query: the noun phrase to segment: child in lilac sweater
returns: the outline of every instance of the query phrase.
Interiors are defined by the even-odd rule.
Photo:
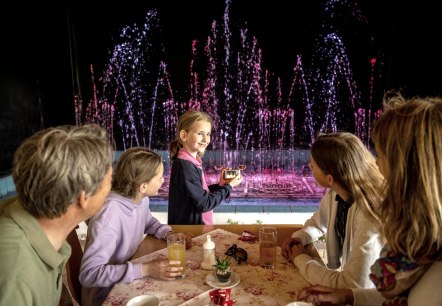
[[[117,166],[112,187],[112,191],[108,196],[101,211],[88,221],[88,234],[80,272],[80,281],[83,287],[82,294],[82,305],[101,305],[107,296],[112,286],[118,283],[127,282],[147,276],[167,280],[174,280],[182,274],[182,268],[177,266],[178,262],[165,260],[157,260],[146,263],[133,263],[129,261],[143,239],[144,234],[152,235],[160,239],[164,239],[172,233],[170,226],[161,224],[151,213],[149,207],[149,196],[156,195],[163,182],[163,166],[161,158],[158,154],[145,148],[135,147],[129,149],[123,153]],[[185,233],[187,242],[191,246],[191,235]]]

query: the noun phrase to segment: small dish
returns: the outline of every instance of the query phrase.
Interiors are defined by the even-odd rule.
[[[160,304],[160,300],[155,296],[151,295],[140,295],[133,298],[127,302],[126,306],[157,306]]]
[[[219,282],[215,274],[213,273],[209,273],[206,277],[206,281],[208,285],[214,288],[219,289],[230,288],[234,287],[240,282],[240,278],[238,274],[234,272],[232,272],[231,276],[229,281],[225,282]]]
[[[313,306],[313,304],[303,301],[295,301],[293,302],[292,302],[286,305],[287,306]]]

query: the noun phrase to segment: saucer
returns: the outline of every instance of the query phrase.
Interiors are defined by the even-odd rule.
[[[127,302],[126,306],[157,306],[160,304],[160,300],[155,296],[151,295],[141,295],[133,298]]]
[[[230,279],[226,282],[219,282],[215,274],[213,273],[209,273],[206,277],[206,281],[208,285],[214,288],[220,289],[229,288],[235,287],[240,281],[240,279],[239,275],[234,272],[232,272]]]
[[[286,305],[287,306],[313,306],[313,304],[305,302],[306,301],[296,301],[292,302]]]

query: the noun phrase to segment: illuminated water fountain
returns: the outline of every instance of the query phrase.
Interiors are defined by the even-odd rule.
[[[76,101],[77,122],[97,122],[106,127],[113,136],[121,150],[134,146],[145,146],[158,150],[162,153],[168,168],[167,144],[173,139],[178,115],[189,109],[201,109],[210,114],[214,120],[213,140],[205,157],[206,172],[209,182],[215,182],[219,175],[216,169],[223,165],[231,167],[246,165],[244,172],[246,179],[235,196],[319,198],[325,190],[316,186],[307,166],[309,158],[309,147],[318,132],[345,130],[353,132],[367,143],[370,130],[370,122],[380,113],[372,108],[372,88],[367,98],[363,98],[353,74],[345,45],[339,31],[323,26],[323,32],[318,34],[315,47],[307,66],[303,61],[303,55],[297,54],[289,93],[283,92],[283,80],[269,71],[264,65],[258,39],[250,35],[246,27],[233,27],[230,20],[231,1],[227,0],[222,20],[212,22],[211,31],[204,44],[199,44],[196,40],[191,43],[193,57],[189,66],[188,96],[176,98],[170,79],[161,38],[159,17],[156,11],[148,11],[144,24],[124,27],[114,45],[109,50],[109,60],[101,77],[94,83],[95,94],[84,111],[82,100]],[[338,2],[330,1],[324,10],[332,12]],[[370,80],[373,80],[376,60],[372,59],[370,63],[372,68]],[[162,194],[168,193],[166,183]]]

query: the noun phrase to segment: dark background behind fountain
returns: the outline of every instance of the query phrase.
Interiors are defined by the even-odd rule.
[[[242,54],[244,59],[253,59],[254,67],[262,70],[247,70],[249,91],[243,88],[240,92],[232,82],[238,78],[238,71],[246,72],[246,65],[240,69],[231,63],[227,66],[217,66],[219,84],[227,84],[234,97],[220,95],[218,107],[223,111],[213,113],[223,115],[217,123],[212,149],[222,152],[216,163],[224,163],[227,151],[261,151],[256,157],[261,164],[263,151],[275,150],[290,152],[307,146],[319,129],[349,129],[367,140],[369,122],[380,106],[380,99],[385,89],[402,88],[408,96],[433,94],[440,95],[441,75],[441,58],[431,43],[441,35],[434,4],[421,2],[410,6],[396,0],[387,4],[370,1],[359,1],[360,14],[345,8],[352,8],[352,1],[341,1],[342,8],[335,10],[334,18],[326,17],[324,9],[328,2],[298,1],[293,9],[284,1],[272,1],[271,5],[259,6],[253,1],[235,0],[230,3],[230,28],[232,32],[232,56],[237,55],[240,46],[238,28],[247,28],[249,43]],[[2,45],[0,53],[0,171],[8,175],[11,168],[12,154],[22,139],[41,128],[60,124],[93,121],[106,112],[99,106],[95,112],[93,103],[88,119],[86,109],[89,104],[96,101],[103,105],[104,82],[101,78],[104,74],[113,46],[126,38],[117,38],[124,27],[141,26],[149,9],[156,9],[160,33],[152,39],[160,43],[164,54],[152,54],[152,62],[164,62],[165,66],[155,65],[164,83],[144,90],[151,96],[155,88],[162,97],[173,94],[173,99],[158,99],[157,113],[147,112],[136,134],[130,130],[130,118],[124,117],[117,106],[111,121],[101,121],[104,125],[115,122],[111,128],[120,149],[137,144],[164,148],[172,134],[176,116],[197,101],[208,111],[215,109],[210,99],[201,99],[204,88],[190,90],[192,72],[198,72],[200,86],[211,76],[207,60],[217,56],[202,56],[208,36],[218,33],[218,39],[222,32],[210,31],[213,19],[222,24],[225,5],[224,1],[126,1],[120,6],[111,6],[105,1],[62,1],[58,4],[12,3],[12,10],[2,10],[1,17]],[[151,130],[147,129],[154,122],[159,122],[168,117],[166,128],[162,129],[160,125]],[[253,94],[253,103],[240,104],[245,99],[237,99],[249,92]],[[82,99],[81,113],[75,112],[74,96]],[[235,109],[222,110],[226,99],[234,102]],[[192,42],[197,39],[197,56],[192,57]],[[250,47],[254,36],[261,52]],[[296,90],[292,100],[289,95],[292,84]],[[144,85],[144,76],[132,79]],[[332,104],[337,100],[345,100],[344,106]],[[266,69],[270,90],[266,92]],[[226,59],[225,54],[216,60],[222,63]],[[110,93],[118,87],[107,85]],[[339,63],[335,66],[331,65],[336,57]],[[339,37],[326,35],[338,32]],[[95,100],[93,83],[98,94]],[[237,164],[242,160],[228,160]],[[278,93],[279,87],[281,94],[278,105]],[[302,78],[308,83],[303,87]],[[369,60],[373,58],[377,61],[373,64]],[[112,104],[108,97],[105,103]],[[166,134],[158,136],[160,130]],[[237,114],[246,116],[238,119]],[[137,113],[135,105],[131,110]]]

